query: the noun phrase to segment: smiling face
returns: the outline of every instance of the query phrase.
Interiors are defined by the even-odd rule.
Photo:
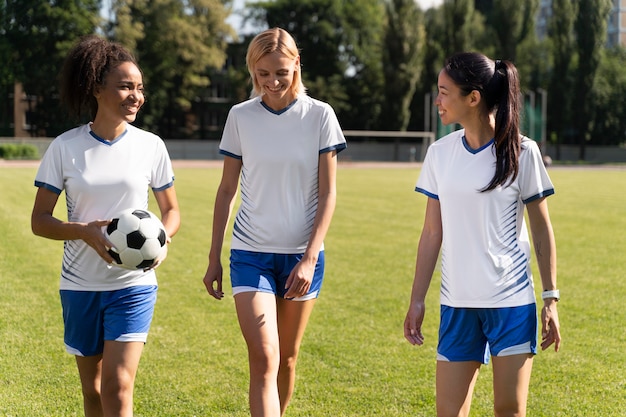
[[[106,76],[103,85],[99,87],[94,94],[98,104],[98,110],[96,115],[96,119],[103,120],[113,124],[119,124],[125,122],[133,122],[139,110],[145,102],[143,81],[141,72],[135,64],[131,62],[125,62],[110,70]]]
[[[463,95],[463,92],[447,74],[443,69],[439,74],[438,81],[438,94],[435,101],[438,111],[439,116],[443,124],[447,125],[453,123],[458,123],[462,125],[470,109],[470,105],[475,97],[473,97],[473,92],[468,95]]]
[[[299,67],[299,56],[294,59],[290,58],[279,52],[273,52],[265,55],[258,60],[254,67],[254,71],[255,83],[260,86],[263,94],[263,101],[270,107],[276,110],[282,109],[288,106],[296,97],[293,87],[295,73]]]

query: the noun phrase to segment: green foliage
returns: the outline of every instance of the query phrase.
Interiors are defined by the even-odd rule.
[[[294,37],[300,49],[304,83],[312,96],[330,103],[338,114],[343,127],[358,129],[376,128],[384,103],[384,93],[382,68],[384,10],[379,0],[361,0],[357,2],[349,2],[338,0],[278,0],[251,3],[248,17],[260,26],[279,27],[289,31]]]
[[[39,159],[39,152],[37,147],[33,145],[27,144],[0,144],[0,159],[4,159],[8,160],[15,159],[25,159],[34,160]]]
[[[626,95],[626,60],[626,50],[622,47],[617,47],[606,51],[601,58],[593,88],[596,104],[594,108],[595,113],[593,119],[594,121],[590,136],[594,138],[593,145],[601,145],[618,146],[626,141],[626,118],[621,115],[626,114],[626,103],[624,99]]]
[[[9,17],[7,11],[7,5],[5,1],[1,1],[0,6],[0,62],[6,63],[10,62],[12,51],[11,44],[7,38],[6,33],[8,26],[8,21]],[[0,65],[0,85],[9,85],[13,83],[14,77],[9,65]]]
[[[616,101],[621,81],[612,61],[618,59],[603,46],[611,0],[553,0],[546,39],[535,39],[534,24],[539,0],[446,0],[437,7],[412,15],[415,3],[407,0],[266,0],[247,3],[245,20],[257,27],[280,26],[292,32],[301,47],[304,81],[312,96],[331,103],[344,129],[397,129],[424,130],[437,121],[435,112],[429,120],[423,120],[432,107],[424,97],[433,91],[444,58],[457,50],[476,50],[494,58],[514,60],[520,72],[523,90],[548,90],[548,134],[558,144],[580,143],[583,160],[585,145],[625,143],[622,120],[626,120],[626,109]],[[233,0],[109,0],[104,20],[99,16],[103,0],[0,0],[0,124],[0,133],[12,134],[13,82],[22,82],[27,95],[32,136],[55,136],[72,126],[59,103],[57,75],[68,48],[81,36],[95,32],[119,41],[134,51],[144,72],[148,97],[136,124],[169,138],[219,137],[220,132],[205,129],[206,109],[215,104],[209,102],[217,89],[227,100],[216,104],[220,125],[230,104],[247,98],[249,89],[243,57],[250,37],[240,40],[226,21]],[[390,21],[387,13],[403,5],[409,9]],[[409,61],[409,48],[416,50],[420,62]],[[615,95],[605,88],[616,82]]]
[[[425,198],[412,191],[420,169],[413,167],[357,169],[340,163],[338,174],[338,205],[326,242],[327,271],[324,286],[304,338],[299,360],[295,396],[287,414],[294,417],[435,416],[435,352],[437,343],[439,270],[428,293],[425,326],[426,345],[418,348],[409,345],[402,336],[402,325],[408,304],[418,238],[424,216]],[[626,195],[617,192],[626,181],[626,169],[572,167],[549,170],[557,192],[548,200],[557,241],[559,281],[562,297],[559,307],[563,338],[562,352],[542,351],[535,358],[528,405],[529,415],[563,417],[618,416],[626,409],[624,357],[626,310],[622,308],[626,290],[626,253],[618,248],[626,247]],[[135,392],[135,417],[188,417],[192,416],[247,417],[247,351],[237,323],[232,295],[218,302],[207,295],[201,280],[207,265],[213,202],[221,172],[220,168],[176,168],[176,184],[182,212],[182,227],[172,243],[167,260],[158,268],[159,297],[149,339],[139,367]],[[0,416],[82,416],[82,398],[74,359],[64,352],[58,282],[63,243],[32,236],[29,223],[34,191],[35,168],[0,168],[0,187],[8,197],[0,200]],[[493,416],[491,366],[485,366],[479,375],[472,407],[472,416]],[[54,212],[63,219],[66,208],[59,204]],[[229,294],[228,274],[225,270],[225,292]],[[227,267],[228,243],[222,259]]]
[[[342,121],[346,129],[356,129],[375,130],[384,128],[380,120],[384,105],[384,82],[382,70],[381,49],[385,47],[383,42],[385,13],[382,2],[375,0],[367,0],[355,2],[343,2],[345,23],[343,27],[346,38],[346,58],[349,64],[349,71],[345,80],[349,106],[343,112]]]
[[[413,0],[391,0],[386,3],[386,22],[383,53],[383,72],[385,79],[385,92],[386,106],[384,107],[383,118],[385,122],[384,130],[406,130],[410,120],[410,103],[415,91],[417,81],[421,72],[421,55],[425,42],[425,31],[422,21],[422,12]]]
[[[473,0],[462,0],[453,2],[444,2],[441,12],[444,20],[438,30],[443,35],[437,38],[441,39],[442,46],[448,55],[455,51],[469,51],[481,45],[480,38],[484,29],[484,16],[475,9]]]
[[[348,69],[349,59],[346,58],[348,51],[342,51],[345,40],[342,30],[343,26],[343,12],[340,0],[279,0],[258,2],[252,5],[253,9],[264,10],[262,14],[257,12],[257,16],[262,16],[263,22],[267,27],[280,27],[288,31],[294,38],[300,50],[303,81],[312,96],[328,102],[339,112],[349,107],[349,102],[343,82],[345,73]]]
[[[36,98],[36,111],[31,116],[32,135],[47,135],[54,136],[67,128],[66,118],[61,112],[59,104],[57,75],[60,71],[65,54],[77,38],[94,32],[99,23],[99,1],[95,0],[66,1],[32,0],[10,0],[4,2],[4,15],[2,21],[2,36],[0,42],[0,55],[11,59],[2,60],[3,66],[11,73],[10,77],[3,76],[0,69],[0,82],[21,82],[27,95]]]
[[[580,146],[579,160],[584,160],[586,143],[589,139],[591,126],[593,122],[593,101],[594,96],[593,87],[601,56],[601,49],[597,46],[604,44],[606,38],[607,18],[612,5],[611,0],[578,0],[578,14],[574,24],[576,35],[576,45],[579,58],[576,74],[576,86],[574,98],[575,102],[572,111],[574,132]]]
[[[574,97],[571,93],[574,79],[570,70],[574,63],[573,58],[575,54],[575,42],[573,29],[576,16],[576,3],[569,0],[554,0],[552,4],[553,16],[549,25],[549,36],[553,61],[552,71],[548,80],[548,93],[552,103],[559,103],[559,105],[548,106],[547,127],[549,131],[554,132],[556,140],[559,141],[564,134],[567,127],[571,125],[571,110]]]
[[[498,48],[499,56],[505,59],[516,61],[517,57],[517,45],[533,35],[536,13],[539,0],[527,0],[523,1],[515,0],[494,0],[492,10],[486,14],[487,19],[486,23],[495,33],[498,44]]]
[[[236,36],[232,28],[225,22],[227,11],[222,1],[218,0],[137,0],[127,1],[115,0],[113,10],[116,19],[110,24],[109,32],[112,37],[127,45],[134,50],[144,74],[148,97],[147,103],[139,117],[139,123],[168,138],[186,136],[185,127],[185,113],[191,109],[192,103],[205,87],[210,85],[209,72],[222,67],[226,59],[226,48],[227,40]]]

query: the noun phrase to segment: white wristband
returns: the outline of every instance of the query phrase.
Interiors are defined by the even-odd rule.
[[[560,298],[560,292],[557,288],[556,290],[553,290],[543,291],[541,296],[543,300],[545,300],[549,298],[552,298],[559,302]]]

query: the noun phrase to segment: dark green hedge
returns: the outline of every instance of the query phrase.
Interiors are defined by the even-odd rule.
[[[0,159],[16,159],[35,160],[40,158],[38,149],[36,146],[27,144],[0,144]]]

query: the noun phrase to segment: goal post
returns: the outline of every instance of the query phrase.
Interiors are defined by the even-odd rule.
[[[400,145],[403,143],[413,143],[414,140],[419,140],[420,151],[419,156],[413,154],[413,146],[411,149],[411,161],[423,161],[427,149],[435,140],[435,133],[426,131],[384,131],[362,130],[343,130],[344,137],[363,138],[363,140],[373,139],[377,142],[387,142],[392,141],[394,146],[393,161],[400,161]]]

